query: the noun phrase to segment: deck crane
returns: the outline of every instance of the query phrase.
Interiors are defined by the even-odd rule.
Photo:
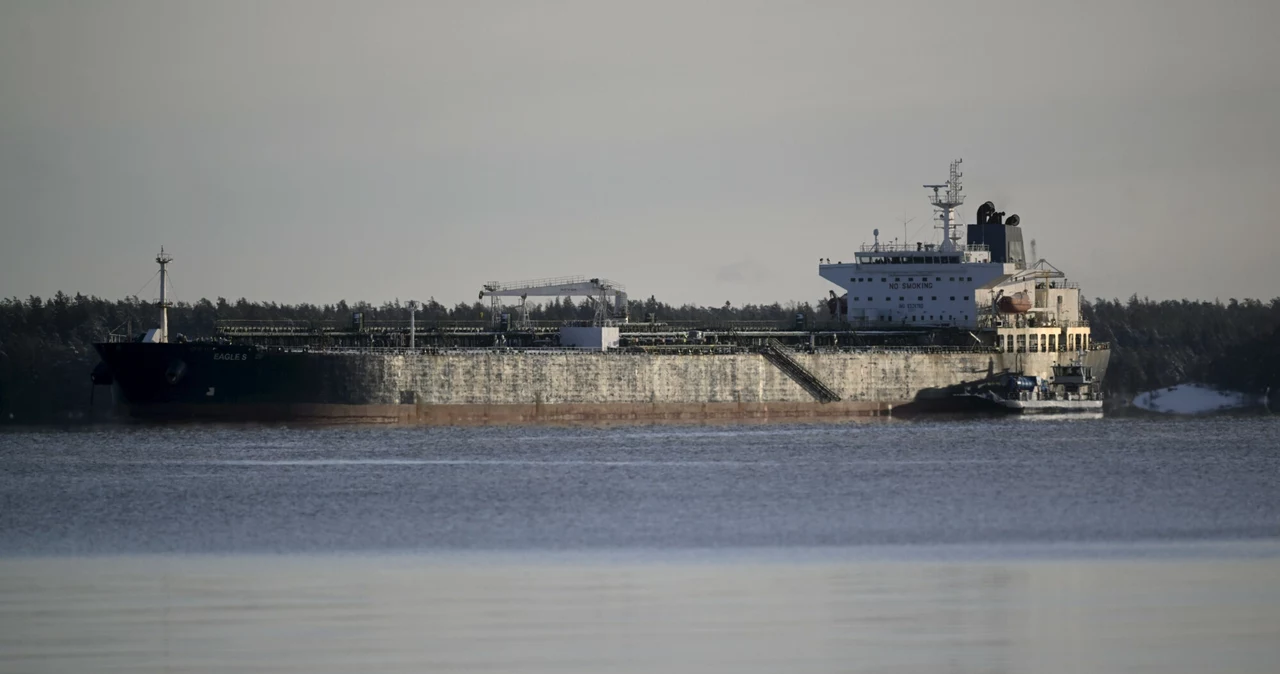
[[[512,282],[500,282],[492,281],[485,284],[480,292],[480,298],[490,297],[494,325],[498,324],[502,297],[520,297],[519,314],[519,326],[528,327],[528,311],[526,301],[528,297],[564,297],[581,296],[590,298],[595,306],[594,325],[603,326],[615,322],[626,322],[628,318],[627,296],[624,286],[608,279],[579,276],[571,276]]]

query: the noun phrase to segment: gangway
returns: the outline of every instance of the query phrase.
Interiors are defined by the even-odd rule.
[[[480,292],[481,300],[487,296],[491,299],[492,320],[495,325],[500,321],[501,297],[519,297],[519,325],[523,328],[528,326],[528,310],[526,301],[528,297],[567,297],[578,296],[590,298],[595,305],[594,325],[601,326],[616,322],[627,322],[628,317],[627,296],[624,285],[608,279],[579,276],[567,276],[511,282],[492,281],[485,284]]]
[[[788,348],[775,338],[769,338],[761,350],[761,355],[767,360],[780,369],[821,403],[837,402],[841,400],[840,396],[809,370],[801,365],[787,353]]]

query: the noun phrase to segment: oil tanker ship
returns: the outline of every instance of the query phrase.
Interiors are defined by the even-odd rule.
[[[845,261],[819,260],[818,274],[834,285],[827,304],[829,320],[820,325],[754,326],[735,325],[673,326],[651,317],[630,321],[625,288],[605,278],[572,277],[485,284],[480,296],[491,300],[493,324],[485,327],[416,323],[413,312],[405,325],[368,325],[358,313],[343,325],[223,322],[213,336],[170,338],[166,271],[173,258],[161,251],[159,325],[140,336],[114,335],[94,345],[102,360],[93,373],[94,384],[114,386],[117,401],[130,416],[145,418],[345,421],[438,424],[834,419],[963,410],[997,401],[999,409],[1025,411],[1038,406],[1009,403],[1013,400],[1094,402],[1110,356],[1106,344],[1094,343],[1080,312],[1080,288],[1045,260],[1027,262],[1019,216],[1003,214],[990,201],[979,206],[973,223],[960,224],[956,209],[964,202],[958,160],[944,183],[927,185],[942,236],[937,242],[881,243],[878,230]],[[529,297],[584,296],[594,299],[596,319],[583,324],[531,325],[523,309]],[[1070,387],[1052,386],[1055,372],[1072,374]],[[504,301],[519,301],[516,309],[504,313]]]

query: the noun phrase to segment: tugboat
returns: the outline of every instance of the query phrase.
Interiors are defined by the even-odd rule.
[[[1013,414],[1066,413],[1102,413],[1103,397],[1091,367],[1077,363],[1052,365],[1053,376],[1047,379],[1019,374],[1004,375],[1000,384],[969,390],[956,396],[983,402],[984,407]]]

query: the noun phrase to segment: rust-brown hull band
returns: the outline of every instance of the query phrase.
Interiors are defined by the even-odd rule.
[[[894,405],[886,402],[842,402],[823,404],[815,402],[777,402],[773,403],[650,403],[516,404],[499,405],[467,404],[446,405],[378,404],[369,405],[313,404],[204,405],[166,404],[130,406],[129,415],[138,419],[223,421],[227,422],[272,421],[453,426],[478,425],[636,423],[693,423],[723,421],[831,421],[890,416]]]

